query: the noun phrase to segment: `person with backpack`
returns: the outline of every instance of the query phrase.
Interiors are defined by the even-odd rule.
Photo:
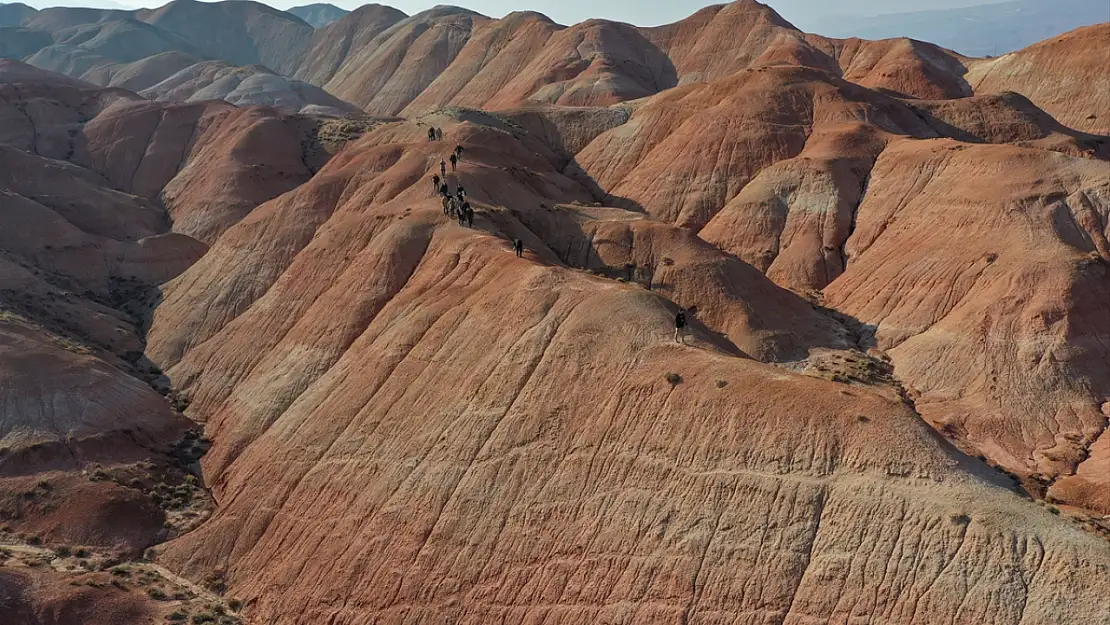
[[[432,181],[433,187],[433,195],[440,190],[441,178],[437,175],[433,175]]]
[[[675,331],[674,338],[675,342],[680,342],[684,344],[684,339],[686,331],[687,323],[686,315],[684,309],[679,309],[675,317]]]

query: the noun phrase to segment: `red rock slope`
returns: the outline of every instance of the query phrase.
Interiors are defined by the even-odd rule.
[[[1110,60],[1110,22],[1076,30],[1013,53],[996,58],[977,61],[971,65],[967,78],[977,93],[1015,91],[1023,94],[1067,126],[1102,135],[1110,135],[1110,78],[1106,70]]]
[[[672,342],[673,305],[658,292],[573,270],[564,263],[568,233],[550,224],[540,200],[573,201],[586,193],[553,170],[542,146],[497,124],[434,119],[452,144],[463,143],[467,156],[459,173],[479,210],[475,230],[445,221],[423,175],[439,151],[415,122],[384,125],[338,156],[305,186],[265,205],[223,235],[204,259],[169,285],[152,327],[150,352],[189,393],[217,443],[204,464],[222,506],[208,524],[164,548],[164,560],[196,576],[218,569],[248,604],[248,618],[271,623],[402,621],[706,622],[751,613],[772,621],[845,619],[863,613],[902,623],[1041,622],[1098,619],[1105,604],[1110,547],[1010,492],[1000,476],[946,444],[902,402],[875,389],[834,384],[736,356],[710,325],[696,324],[688,347]],[[801,300],[754,278],[729,301],[706,285],[701,296],[767,323],[800,330],[811,321],[792,312]],[[668,235],[669,226],[643,226],[635,237],[677,269],[696,260],[697,242]],[[619,263],[619,237],[594,237],[595,254]],[[736,331],[730,343],[774,344],[782,335]],[[519,260],[508,251],[507,236],[528,236],[530,252]],[[1006,589],[1015,601],[988,602],[978,589]],[[599,210],[594,220],[628,220]],[[630,231],[619,223],[605,228],[611,234]],[[720,260],[698,271],[721,271]]]

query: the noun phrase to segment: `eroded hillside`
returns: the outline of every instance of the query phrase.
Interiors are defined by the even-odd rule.
[[[219,12],[237,41],[235,65],[169,53],[100,67],[97,81],[136,89],[179,64],[159,100],[0,60],[0,261],[0,367],[6,383],[0,407],[0,594],[28,624],[66,610],[68,623],[207,618],[223,623],[792,623],[829,622],[1053,624],[1101,622],[1110,611],[1110,386],[1110,139],[1068,113],[1106,104],[1080,87],[1062,110],[1018,77],[986,88],[980,63],[920,42],[833,40],[801,33],[764,6],[743,0],[655,30],[596,20],[565,28],[531,12],[496,20],[447,6],[409,17],[384,7],[363,7],[318,30],[249,3],[179,3],[140,13],[51,10],[17,15],[23,28],[76,29],[108,52],[117,33],[156,32],[143,26],[107,26],[128,18],[197,42],[188,12]],[[293,115],[294,74],[386,118],[340,118],[343,102]],[[431,179],[454,146],[463,147],[458,169],[444,164],[449,191],[464,187],[476,216],[470,228],[446,215]],[[1098,72],[1049,41],[1017,55],[1052,49],[1057,79],[1097,85]],[[302,66],[241,67],[289,51]],[[255,80],[266,80],[275,106],[255,106]],[[673,319],[687,309],[691,331],[677,342]],[[297,44],[270,46],[273,32]]]

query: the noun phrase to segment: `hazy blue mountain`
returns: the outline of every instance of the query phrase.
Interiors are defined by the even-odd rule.
[[[15,27],[20,26],[37,12],[34,8],[22,3],[9,3],[11,4],[0,3],[0,27]]]
[[[847,16],[827,18],[811,30],[826,36],[874,39],[905,37],[931,42],[970,56],[1000,55],[1017,50],[1082,26],[1110,21],[1110,0],[1016,0],[1008,2],[987,4],[964,8],[881,15],[873,17]]]
[[[350,11],[331,4],[321,3],[316,3],[288,9],[288,12],[296,15],[315,28],[321,28],[341,18]]]

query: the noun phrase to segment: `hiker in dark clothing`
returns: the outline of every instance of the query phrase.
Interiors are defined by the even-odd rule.
[[[461,161],[463,153],[464,148],[460,145],[457,145],[454,152],[457,158]]]
[[[433,194],[440,190],[441,179],[440,179],[439,175],[433,175],[432,181],[433,185]]]
[[[514,239],[513,245],[513,249],[515,253],[518,258],[522,257],[524,249],[523,241],[519,239]]]
[[[450,210],[452,201],[449,195],[444,194],[442,197],[442,202],[443,212],[445,216],[449,215]]]
[[[428,136],[429,140],[434,141],[435,141],[436,137],[435,129],[433,128],[429,128],[428,132]]]
[[[462,204],[456,204],[457,209],[456,214],[458,220],[458,224],[461,226],[465,225],[466,216],[465,211],[461,205]]]
[[[435,128],[435,139],[438,140],[442,140],[443,136],[443,130],[439,128]]]
[[[675,342],[680,342],[684,343],[684,339],[687,325],[686,315],[684,310],[680,309],[675,317]]]
[[[468,227],[473,227],[474,212],[469,202],[464,202],[463,207],[463,211],[465,215]]]
[[[456,191],[457,193],[460,197],[465,198],[466,194],[465,187],[464,189],[463,185],[459,184]]]
[[[439,188],[440,193],[445,197],[450,195],[449,191],[449,187],[446,181],[443,181]]]
[[[441,161],[441,174],[444,178],[446,175],[446,164],[442,159]]]
[[[456,169],[458,158],[456,154],[452,153],[449,158],[451,165],[451,166],[453,173]]]

